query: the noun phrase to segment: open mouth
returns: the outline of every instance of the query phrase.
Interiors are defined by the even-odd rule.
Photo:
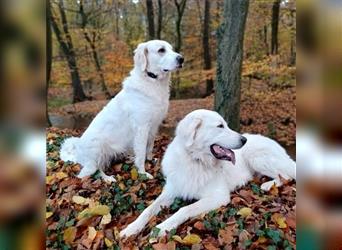
[[[216,158],[220,160],[226,160],[232,162],[234,166],[236,161],[234,152],[230,149],[223,147],[217,144],[212,144],[210,147],[211,152],[214,156]]]

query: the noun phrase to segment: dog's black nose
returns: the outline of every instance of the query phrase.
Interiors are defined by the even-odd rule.
[[[243,136],[241,136],[241,141],[242,145],[245,145],[247,141],[247,138]]]
[[[178,55],[176,59],[179,64],[182,64],[184,61],[184,57],[180,55],[179,56]]]

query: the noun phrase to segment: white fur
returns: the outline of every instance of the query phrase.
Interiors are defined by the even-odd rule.
[[[84,133],[80,138],[69,138],[62,144],[60,155],[62,160],[76,162],[81,164],[82,169],[78,176],[80,178],[93,174],[97,169],[101,169],[101,175],[107,181],[115,181],[114,177],[106,176],[102,170],[105,168],[113,157],[133,151],[135,158],[135,165],[140,173],[145,173],[152,179],[152,175],[146,173],[144,166],[146,157],[151,158],[155,136],[162,121],[165,117],[167,113],[169,102],[169,92],[170,72],[181,67],[177,59],[181,56],[172,50],[171,45],[165,41],[157,40],[153,40],[138,45],[134,57],[134,68],[130,73],[123,83],[123,88],[103,109],[94,119]],[[151,72],[158,77],[155,79],[148,76],[146,72]],[[160,48],[165,48],[165,52],[161,53]]]
[[[279,175],[286,179],[296,178],[296,164],[279,144],[269,138],[259,135],[244,134],[248,142],[243,146],[241,135],[229,129],[223,118],[216,112],[205,110],[196,110],[187,115],[178,125],[175,138],[169,146],[162,161],[162,170],[166,180],[166,184],[160,196],[132,223],[120,233],[121,237],[126,237],[140,232],[148,222],[151,217],[159,212],[162,207],[169,206],[176,197],[187,199],[197,199],[197,202],[182,208],[166,220],[157,226],[160,230],[159,234],[162,235],[191,218],[226,205],[230,202],[230,192],[250,181],[255,172],[271,177],[272,181],[262,184],[261,188],[268,191],[273,184],[282,185]],[[209,146],[213,144],[218,144],[231,149],[235,149],[236,163],[234,166],[230,161],[218,160],[212,154]],[[220,124],[224,124],[224,128],[218,128]]]

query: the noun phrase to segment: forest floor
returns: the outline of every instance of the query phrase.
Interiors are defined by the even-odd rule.
[[[113,165],[106,173],[115,175],[117,182],[112,184],[108,184],[102,181],[97,174],[87,178],[79,179],[75,177],[80,169],[79,165],[61,161],[59,157],[59,150],[61,142],[68,136],[78,136],[84,131],[50,128],[47,131],[46,224],[46,243],[47,249],[155,249],[159,250],[170,249],[232,249],[295,249],[296,239],[296,189],[295,182],[290,182],[279,188],[275,187],[269,192],[265,192],[260,189],[260,184],[268,179],[264,177],[257,176],[245,186],[232,193],[230,204],[190,220],[168,233],[166,237],[157,239],[149,234],[156,231],[155,226],[173,214],[181,207],[190,203],[176,198],[170,208],[163,209],[158,215],[153,217],[140,235],[121,240],[118,236],[119,231],[135,219],[161,193],[164,180],[160,172],[160,164],[162,156],[170,140],[170,136],[164,135],[159,135],[155,145],[153,163],[146,163],[147,171],[153,175],[155,179],[149,180],[143,175],[138,175],[131,161]]]

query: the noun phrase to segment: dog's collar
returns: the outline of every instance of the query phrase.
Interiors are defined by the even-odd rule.
[[[151,77],[149,78],[157,79],[158,75],[154,74],[154,73],[147,71],[147,76]]]

